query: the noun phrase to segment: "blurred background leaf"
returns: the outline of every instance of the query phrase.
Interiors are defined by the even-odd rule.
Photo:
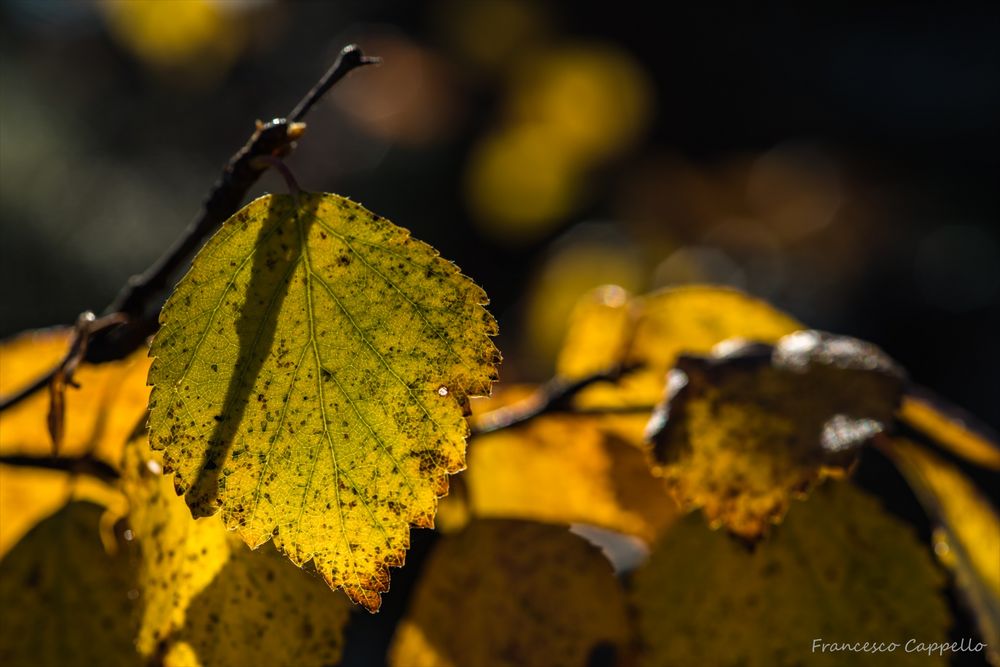
[[[484,520],[471,522],[462,532],[443,538],[429,560],[407,614],[397,630],[388,656],[392,667],[557,667],[590,664],[595,655],[623,656],[627,648],[628,636],[624,594],[606,561],[595,548],[563,527],[515,521]]]
[[[98,531],[102,508],[86,502],[73,502],[38,525],[5,557],[0,568],[0,603],[4,611],[4,632],[0,638],[0,656],[6,664],[34,664],[80,666],[102,664],[110,667],[142,665],[133,643],[136,628],[134,575],[126,550],[109,555],[101,544]]]
[[[876,501],[845,482],[821,487],[807,502],[797,504],[771,538],[751,549],[720,531],[710,531],[700,516],[690,515],[665,534],[633,581],[632,601],[643,647],[641,666],[702,664],[759,666],[844,665],[844,654],[809,650],[816,638],[824,642],[861,641],[903,642],[917,636],[924,642],[943,641],[949,618],[942,594],[943,576],[934,566],[926,546],[917,542],[910,528],[883,511]],[[860,665],[945,665],[948,658],[898,651],[887,655],[852,653],[848,663]],[[711,582],[715,595],[704,595],[705,582]]]

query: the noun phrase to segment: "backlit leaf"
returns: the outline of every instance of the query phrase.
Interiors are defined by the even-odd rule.
[[[127,447],[124,484],[131,503],[129,522],[139,549],[137,584],[141,594],[141,621],[137,642],[138,650],[147,657],[164,652],[167,664],[237,665],[264,664],[326,665],[338,663],[342,648],[342,631],[351,606],[342,594],[329,590],[322,580],[296,567],[269,545],[252,552],[237,536],[227,531],[218,516],[194,520],[182,499],[175,494],[168,478],[159,473],[159,461],[140,438]]]
[[[774,347],[758,344],[727,348],[707,357],[681,356],[671,374],[671,393],[649,423],[655,457],[662,465],[662,476],[680,503],[687,508],[702,507],[709,521],[752,540],[785,515],[791,497],[803,495],[817,480],[830,475],[839,476],[853,464],[858,447],[890,426],[902,393],[902,373],[888,357],[874,346],[855,339],[808,330],[782,337]]]
[[[773,342],[782,336],[802,328],[801,324],[764,302],[733,289],[713,286],[692,286],[661,290],[644,296],[631,298],[625,305],[619,303],[623,295],[603,289],[583,299],[577,307],[565,347],[559,358],[559,371],[573,377],[583,370],[593,370],[592,358],[602,360],[609,367],[613,363],[638,366],[614,385],[598,384],[588,388],[577,397],[576,405],[587,407],[638,405],[654,405],[663,398],[667,372],[674,366],[679,354],[708,354],[716,344],[735,337],[758,342]]]
[[[202,250],[161,313],[162,328],[152,346],[150,443],[164,454],[165,466],[196,516],[208,516],[221,509],[224,522],[254,548],[270,539],[298,566],[311,561],[331,586],[343,588],[352,599],[375,611],[388,584],[388,567],[401,565],[409,542],[409,525],[432,526],[438,496],[447,492],[447,474],[463,469],[469,395],[488,394],[500,357],[489,337],[497,332],[494,319],[484,310],[485,294],[428,246],[395,225],[336,195],[303,193],[298,196],[265,196],[235,214]]]
[[[627,630],[623,595],[610,566],[597,549],[560,527],[520,522],[484,520],[471,523],[462,533],[443,538],[426,564],[406,616],[399,624],[388,655],[391,667],[579,667],[595,656],[612,656],[625,650]]]
[[[109,557],[100,541],[98,527],[102,511],[98,506],[87,503],[71,503],[35,527],[0,563],[0,607],[3,611],[3,630],[0,634],[0,665],[58,665],[62,667],[94,667],[139,666],[141,662],[132,642],[135,633],[132,571],[124,549]]]
[[[514,427],[474,437],[469,450],[469,469],[461,475],[466,488],[469,515],[475,517],[514,518],[564,524],[585,523],[636,536],[650,542],[676,516],[676,505],[651,470],[646,451],[633,443],[640,441],[647,416],[549,414]],[[520,392],[507,389],[487,401],[476,401],[475,412],[498,407]],[[622,434],[622,428],[630,419],[632,432]]]
[[[582,298],[585,302],[595,290],[599,293],[608,285],[615,285],[620,294],[644,284],[645,273],[634,249],[620,239],[597,230],[584,230],[578,235],[572,235],[563,243],[557,244],[533,277],[523,305],[523,327],[518,358],[519,362],[532,368],[534,373],[546,375],[555,362],[564,363],[559,353],[572,323],[574,311]],[[592,363],[581,357],[580,364]]]
[[[715,286],[688,286],[661,290],[638,298],[636,305],[638,312],[635,331],[629,349],[628,359],[649,363],[668,370],[680,353],[708,353],[716,343],[735,337],[767,342],[802,327],[800,323],[763,301],[731,288]]]
[[[140,350],[123,360],[101,364],[80,364],[73,377],[79,388],[67,387],[65,397],[64,436],[59,453],[68,457],[89,453],[113,466],[118,466],[124,445],[133,431],[144,422],[149,391],[145,381],[149,366],[146,351]],[[51,329],[25,333],[0,344],[0,395],[12,394],[54,367],[69,348],[71,333],[69,329]],[[49,398],[47,392],[40,391],[0,414],[0,453],[42,456],[52,453],[52,444],[47,425]]]
[[[937,527],[934,533],[934,550],[938,557],[954,574],[959,588],[974,613],[985,642],[989,645],[989,654],[994,665],[1000,664],[1000,520],[996,511],[973,484],[954,466],[913,443],[902,438],[894,438],[882,448],[896,463]]]
[[[69,477],[60,471],[22,469],[0,464],[0,557],[4,556],[36,523],[55,512],[69,501]]]
[[[59,454],[70,457],[89,454],[113,467],[118,467],[124,444],[134,429],[144,422],[149,391],[144,380],[150,364],[144,351],[140,351],[123,360],[99,365],[81,364],[74,374],[80,388],[66,388],[65,436]],[[124,512],[123,499],[117,491],[88,475],[72,475],[65,472],[0,465],[0,557],[4,554],[36,523],[55,512],[72,499],[86,499],[112,509],[114,515]],[[52,368],[66,355],[72,333],[67,329],[49,329],[25,333],[0,343],[0,395],[11,395]],[[0,413],[0,455],[46,457],[53,453],[53,445],[46,424],[50,401],[45,391],[41,391]]]
[[[55,327],[25,332],[6,339],[0,342],[0,359],[3,371],[0,375],[0,395],[8,395],[27,385],[52,368],[67,353],[72,333],[70,329],[65,327]]]
[[[877,502],[845,483],[820,488],[806,503],[796,505],[773,535],[752,549],[722,532],[710,530],[698,516],[689,516],[665,534],[647,562],[635,575],[632,594],[643,651],[641,666],[710,665],[718,667],[778,667],[798,665],[945,665],[948,658],[903,649],[910,638],[923,643],[944,642],[949,621],[946,605],[940,593],[943,578],[909,528],[884,512]],[[822,652],[822,643],[899,642],[892,653]]]
[[[120,516],[124,511],[124,499],[118,491],[100,481],[86,475],[73,475],[67,472],[27,467],[0,465],[0,557],[4,556],[35,524],[56,512],[72,500],[86,500],[111,510],[109,517]]]
[[[590,292],[579,300],[573,310],[557,363],[557,371],[560,376],[570,379],[578,379],[604,371],[620,363],[631,334],[631,321],[632,306],[631,297],[625,289],[615,285],[606,285]]]
[[[465,479],[459,475],[451,478],[449,491],[448,495],[439,499],[439,504],[435,522],[435,530],[447,534],[457,532],[464,528],[471,520],[471,511],[469,506],[467,485]]]

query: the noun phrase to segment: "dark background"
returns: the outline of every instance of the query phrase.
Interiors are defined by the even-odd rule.
[[[182,10],[154,15],[151,3],[5,2],[0,10],[0,334],[73,321],[79,311],[104,307],[129,275],[146,267],[185,226],[228,157],[247,139],[255,120],[286,114],[348,40],[387,60],[381,70],[358,72],[310,114],[308,133],[289,163],[304,188],[346,194],[437,247],[487,290],[500,323],[504,382],[547,378],[568,308],[579,293],[604,282],[619,282],[636,291],[685,282],[728,282],[763,297],[812,326],[872,340],[901,362],[912,378],[999,427],[1000,336],[1000,10],[997,5],[890,3],[862,8],[830,3],[735,10],[701,2],[651,11],[652,3],[347,2],[186,3]],[[562,135],[576,122],[595,129],[599,149],[585,151]],[[507,168],[481,176],[491,145]],[[285,189],[278,177],[268,173],[255,192]],[[426,531],[416,531],[411,561],[420,562]],[[387,596],[387,620],[402,607],[402,593]],[[582,89],[571,82],[578,71],[594,74]],[[392,583],[405,591],[408,578],[396,571]],[[868,482],[889,474],[877,466]]]

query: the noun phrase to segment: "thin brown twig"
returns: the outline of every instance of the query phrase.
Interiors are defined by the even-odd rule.
[[[522,400],[486,413],[474,419],[471,429],[471,435],[476,436],[501,430],[525,423],[546,414],[561,413],[586,414],[616,414],[652,411],[652,406],[614,406],[607,408],[594,409],[578,408],[573,405],[573,399],[584,389],[598,382],[615,382],[625,375],[639,369],[641,365],[626,365],[603,370],[579,379],[571,380],[555,377],[539,387],[534,393]]]
[[[288,117],[293,123],[301,121],[311,109],[331,88],[352,70],[367,65],[376,65],[382,63],[381,58],[366,56],[357,45],[352,44],[345,47],[340,53],[337,60],[311,90],[305,95],[291,112]]]
[[[276,118],[266,123],[259,123],[245,146],[233,156],[207,198],[200,215],[179,240],[145,273],[134,277],[107,310],[131,313],[148,302],[150,296],[164,288],[168,279],[214,229],[236,212],[250,188],[270,165],[256,159],[265,156],[284,157],[294,149],[294,143],[305,132],[305,124],[301,122],[310,109],[332,86],[354,70],[381,61],[364,55],[356,45],[349,45],[342,49],[335,62],[319,81],[298,103],[288,118]]]
[[[47,417],[47,424],[53,447],[53,454],[57,454],[62,442],[64,432],[65,394],[67,387],[80,388],[74,380],[75,371],[85,356],[91,336],[99,332],[126,322],[128,317],[121,313],[114,313],[98,318],[90,311],[86,311],[77,318],[69,349],[48,385],[49,389],[50,405]]]
[[[92,336],[108,329],[119,326],[128,320],[122,313],[113,313],[96,319],[91,311],[87,311],[79,316],[67,351],[54,368],[50,371],[15,393],[0,399],[0,412],[16,404],[50,384],[57,374],[66,372],[68,381],[71,385],[73,372],[86,353],[87,344]]]
[[[334,85],[352,71],[364,66],[379,63],[379,59],[365,56],[356,45],[349,45],[342,50],[332,66],[295,107],[288,118],[277,118],[266,123],[259,122],[247,143],[229,160],[220,178],[211,189],[198,216],[172,246],[143,273],[132,277],[105,310],[106,317],[123,319],[117,325],[90,332],[86,349],[80,360],[97,363],[121,359],[140,347],[158,327],[158,316],[146,312],[153,301],[169,284],[169,280],[188,260],[210,234],[237,211],[249,190],[272,163],[265,158],[280,158],[290,153],[306,128],[301,121],[318,100]],[[0,400],[0,411],[6,410],[51,384],[65,370],[76,344],[76,336],[70,352],[59,364],[17,392]]]

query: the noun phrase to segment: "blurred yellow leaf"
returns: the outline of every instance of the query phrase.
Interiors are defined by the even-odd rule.
[[[160,71],[168,70],[185,74],[187,83],[206,84],[214,81],[232,65],[245,43],[247,35],[246,27],[238,13],[239,3],[210,0],[161,0],[149,1],[119,0],[103,0],[99,3],[112,36],[146,65]]]
[[[574,307],[567,326],[566,333],[558,358],[556,370],[561,377],[569,379],[579,379],[608,370],[620,364],[631,335],[631,296],[628,291],[618,285],[604,285],[581,297]]]
[[[652,472],[645,452],[625,441],[610,435],[601,428],[601,418],[551,414],[526,424],[476,438],[469,454],[469,468],[465,476],[468,487],[470,511],[474,516],[516,518],[555,523],[586,523],[651,540],[676,516],[676,506]]]
[[[655,405],[664,397],[667,372],[673,368],[680,354],[708,354],[718,343],[735,338],[761,342],[774,342],[784,335],[803,328],[800,323],[762,301],[730,288],[711,286],[692,286],[664,289],[641,297],[631,297],[613,288],[603,287],[580,299],[559,358],[559,371],[569,377],[578,377],[597,370],[596,366],[633,365],[639,367],[614,383],[598,383],[582,391],[575,399],[577,407],[592,408]],[[628,303],[620,304],[623,296]]]
[[[530,121],[544,126],[551,149],[587,165],[611,157],[633,144],[645,129],[652,109],[652,86],[641,65],[629,54],[607,44],[592,43],[556,47],[535,53],[523,61],[512,84],[511,119],[516,122]]]
[[[731,288],[716,286],[690,286],[661,290],[638,298],[636,305],[638,312],[634,335],[627,356],[628,361],[647,363],[665,371],[672,367],[678,355],[682,353],[704,354],[710,352],[715,345],[730,338],[741,338],[752,341],[772,342],[784,335],[803,328],[802,324],[763,301]]]
[[[472,518],[468,497],[467,485],[464,477],[460,474],[450,478],[449,493],[440,499],[437,514],[435,520],[435,529],[445,534],[457,532],[464,528]]]
[[[72,475],[66,472],[35,468],[0,465],[0,557],[4,556],[35,524],[54,513],[71,500],[86,500],[110,509],[113,516],[120,516],[124,509],[124,500],[116,490],[87,475]]]
[[[808,502],[796,506],[772,537],[751,549],[721,532],[712,532],[698,516],[687,517],[664,535],[648,562],[635,573],[632,596],[643,651],[640,662],[643,667],[695,665],[758,667],[872,665],[946,665],[947,658],[903,649],[911,638],[923,643],[944,642],[949,622],[947,607],[941,593],[942,577],[910,529],[883,511],[877,502],[845,483],[820,488]],[[824,652],[822,644],[851,644],[899,642],[892,653]]]
[[[89,453],[113,467],[118,467],[124,443],[135,428],[144,422],[148,392],[145,379],[149,363],[144,349],[126,359],[101,365],[82,364],[73,376],[80,388],[66,388],[65,434],[59,454],[72,457]],[[4,554],[37,522],[55,512],[72,499],[86,499],[112,509],[113,516],[123,512],[123,500],[118,492],[94,478],[57,471],[0,465],[0,555]],[[0,395],[10,395],[51,369],[63,358],[69,348],[71,332],[64,328],[28,332],[0,343]],[[50,399],[45,391],[41,391],[0,413],[0,454],[45,457],[52,454],[52,441],[46,425]]]
[[[161,474],[158,458],[150,451],[143,436],[127,447],[124,486],[131,503],[129,522],[139,549],[137,584],[141,593],[141,621],[137,642],[138,651],[148,657],[168,649],[166,664],[173,664],[236,665],[267,664],[324,665],[338,663],[342,649],[342,632],[351,608],[345,596],[330,590],[321,579],[296,567],[269,545],[252,552],[238,536],[226,530],[219,516],[194,520],[182,499],[177,496],[169,479]]]
[[[447,492],[449,475],[465,467],[468,396],[489,393],[501,357],[490,337],[498,332],[483,291],[432,248],[389,221],[336,194],[305,193],[261,196],[233,215],[207,243],[160,312],[161,327],[152,344],[150,442],[164,457],[164,466],[196,516],[209,516],[221,510],[223,521],[254,548],[270,540],[298,566],[311,562],[327,581],[373,612],[389,584],[389,567],[401,565],[409,545],[410,526],[432,527],[438,497]]]
[[[138,578],[142,594],[141,607],[143,611],[136,645],[143,655],[152,656],[161,642],[169,640],[176,629],[184,627],[187,608],[193,598],[213,581],[230,557],[229,535],[217,517],[194,520],[181,499],[175,493],[167,478],[162,475],[160,465],[144,443],[145,435],[128,444],[126,450],[123,485],[130,504],[128,518],[134,539],[138,540],[140,557]]]
[[[80,388],[66,387],[64,425],[65,433],[59,454],[69,456],[77,456],[89,453],[115,467],[119,464],[123,447],[132,432],[144,422],[149,391],[145,380],[150,365],[145,349],[140,349],[123,360],[101,364],[80,364],[73,378]],[[66,329],[52,329],[25,333],[0,344],[0,395],[10,395],[52,368],[68,351],[71,333]],[[46,425],[50,398],[45,391],[41,391],[0,413],[0,453],[42,456],[52,453],[52,442]]]
[[[928,400],[912,395],[908,395],[904,397],[900,412],[900,419],[932,439],[943,447],[979,465],[995,470],[1000,470],[1000,447],[995,438],[991,439],[980,432],[971,428],[959,418],[950,416],[937,408]]]
[[[674,516],[676,509],[649,468],[643,434],[654,404],[662,397],[666,374],[682,351],[707,352],[716,344],[735,335],[772,341],[800,325],[761,302],[733,290],[704,287],[668,290],[633,300],[621,286],[603,286],[587,294],[576,304],[558,361],[558,373],[567,380],[578,379],[627,361],[643,365],[617,382],[600,382],[584,390],[573,402],[579,408],[648,406],[648,413],[592,415],[548,415],[518,427],[477,437],[469,455],[470,463],[465,479],[469,515],[587,523],[651,540]],[[497,398],[474,403],[474,412],[498,408],[511,400],[507,390]],[[788,495],[786,487],[773,492],[778,496]]]
[[[597,549],[564,528],[522,521],[475,521],[459,534],[443,538],[426,564],[407,613],[398,626],[388,655],[391,667],[580,667],[595,655],[613,655],[626,649],[627,628],[623,595],[610,566]]]
[[[854,462],[858,447],[891,425],[902,391],[902,373],[881,350],[863,341],[811,331],[800,331],[781,338],[774,347],[757,344],[737,347],[705,357],[681,355],[671,376],[671,393],[649,423],[654,452],[667,485],[685,508],[701,507],[710,522],[752,540],[783,518],[792,497],[803,495],[816,481],[826,476],[841,476]]]
[[[628,364],[641,364],[644,368],[623,378],[620,384],[624,400],[650,404],[658,402],[663,396],[667,373],[675,364],[679,354],[708,354],[717,344],[732,338],[740,338],[750,341],[770,343],[789,333],[803,328],[802,324],[763,301],[734,289],[711,286],[693,286],[665,289],[637,298],[634,306],[636,310],[634,331],[623,361]]]
[[[0,606],[3,610],[3,631],[0,635],[0,665],[57,665],[61,667],[94,667],[139,666],[141,662],[133,644],[135,628],[133,572],[126,553],[108,556],[101,543],[98,528],[102,512],[98,506],[87,503],[72,503],[33,528],[28,534],[0,563]]]
[[[514,518],[564,524],[585,523],[639,537],[649,542],[676,517],[676,505],[652,472],[646,450],[637,446],[648,417],[644,415],[583,415],[549,414],[511,428],[476,436],[469,447],[469,468],[462,474],[470,517]],[[496,398],[476,402],[474,410],[480,412],[499,407],[525,390],[501,391]]]
[[[193,647],[185,641],[178,641],[171,644],[167,647],[162,660],[163,667],[203,667],[203,663],[199,659]]]
[[[36,523],[55,512],[69,500],[70,494],[68,474],[57,471],[11,467],[0,464],[0,557],[4,556]]]
[[[651,87],[639,64],[625,53],[606,45],[593,44],[568,47],[550,47],[523,58],[513,77],[508,116],[500,128],[491,132],[472,152],[466,176],[467,199],[478,224],[497,238],[518,241],[536,239],[553,229],[578,207],[587,195],[586,182],[593,167],[631,146],[645,128],[651,108]]]
[[[9,395],[27,385],[52,368],[67,352],[71,336],[71,330],[63,326],[26,332],[0,342],[0,395]]]
[[[579,301],[614,299],[613,295],[601,296],[602,286],[615,285],[625,292],[641,287],[644,273],[641,261],[632,247],[605,236],[600,229],[581,229],[579,235],[574,233],[549,257],[534,281],[524,309],[524,341],[519,359],[530,368],[533,374],[544,376],[554,364],[560,349],[569,334],[573,312]],[[600,354],[591,346],[578,357],[559,356],[558,363],[585,367],[595,365],[591,357],[602,360],[608,357],[607,352]]]
[[[472,153],[466,176],[467,199],[476,221],[485,231],[500,240],[519,242],[535,239],[550,231],[569,214],[578,203],[583,193],[583,171],[579,165],[552,145],[551,136],[538,126],[524,125],[504,129],[488,135]]]
[[[908,440],[894,438],[883,442],[883,450],[894,460],[937,527],[934,533],[934,550],[938,557],[954,574],[958,587],[972,610],[984,639],[989,645],[989,654],[993,665],[1000,665],[1000,519],[991,505],[959,469]]]

